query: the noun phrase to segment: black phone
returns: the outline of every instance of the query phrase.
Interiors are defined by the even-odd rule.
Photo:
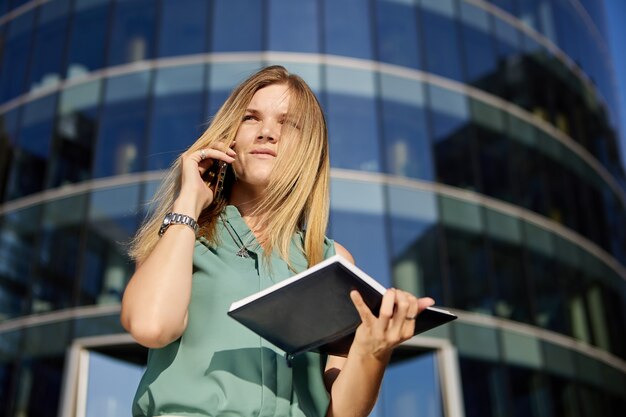
[[[203,178],[206,184],[213,190],[214,194],[213,201],[217,200],[221,195],[223,189],[228,163],[216,159],[208,170],[204,173]]]

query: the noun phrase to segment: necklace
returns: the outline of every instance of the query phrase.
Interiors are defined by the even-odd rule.
[[[231,227],[224,218],[223,216],[220,216],[223,224],[228,233],[235,243],[236,245],[240,244],[239,250],[234,254],[237,256],[243,258],[251,258],[250,252],[247,247],[251,242],[247,244],[243,242],[242,238],[236,239],[234,234],[230,229]]]

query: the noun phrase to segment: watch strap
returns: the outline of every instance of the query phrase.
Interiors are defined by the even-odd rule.
[[[193,229],[195,234],[197,235],[199,228],[198,223],[191,217],[180,213],[168,212],[164,218],[163,222],[159,231],[159,236],[162,236],[170,225],[176,224],[180,224],[185,225]]]

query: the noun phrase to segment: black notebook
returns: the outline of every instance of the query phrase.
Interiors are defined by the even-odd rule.
[[[235,319],[290,355],[312,350],[334,355],[346,356],[353,340],[355,331],[361,321],[349,295],[351,290],[356,289],[376,316],[379,312],[385,288],[364,272],[341,256],[336,255],[308,269],[264,290],[231,304],[228,314]],[[440,309],[428,307],[416,319],[415,335],[458,318],[454,314]]]

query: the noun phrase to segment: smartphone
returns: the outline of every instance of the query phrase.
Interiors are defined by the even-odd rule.
[[[212,166],[207,170],[203,176],[205,183],[213,190],[214,196],[213,201],[217,200],[221,195],[223,189],[226,172],[228,165],[226,162],[219,160],[214,160]]]

